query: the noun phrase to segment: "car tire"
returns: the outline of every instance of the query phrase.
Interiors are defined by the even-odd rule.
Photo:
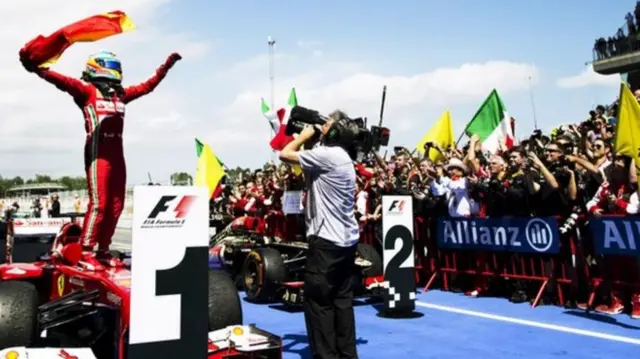
[[[0,334],[0,350],[12,347],[30,346],[34,343],[38,336],[37,330],[39,297],[36,287],[31,283],[23,281],[5,281],[0,283]]]
[[[255,302],[270,302],[274,300],[282,282],[286,281],[286,268],[280,252],[273,248],[259,248],[251,251],[247,256],[244,263],[242,272],[243,282],[243,286],[248,300]]]
[[[225,328],[232,325],[241,325],[243,322],[242,308],[239,296],[234,283],[225,272],[217,270],[209,270],[209,287],[208,308],[209,330],[213,331]]]
[[[368,244],[360,243],[357,246],[357,255],[363,259],[371,262],[371,266],[363,270],[363,275],[366,277],[371,277],[383,275],[383,265],[382,258],[380,254],[374,247]]]

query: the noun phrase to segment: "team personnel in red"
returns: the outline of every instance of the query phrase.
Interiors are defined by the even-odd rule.
[[[83,111],[86,136],[84,159],[88,185],[89,199],[88,209],[85,215],[81,241],[85,251],[84,262],[100,268],[99,260],[108,259],[108,250],[119,218],[123,209],[126,186],[126,170],[122,136],[125,112],[125,105],[153,91],[180,58],[178,53],[171,54],[150,79],[137,85],[126,87],[122,87],[122,68],[119,59],[111,52],[103,51],[89,57],[81,80],[66,76],[48,69],[42,69],[31,66],[23,61],[25,68],[72,96],[75,103]],[[97,243],[98,247],[94,256],[94,250]]]

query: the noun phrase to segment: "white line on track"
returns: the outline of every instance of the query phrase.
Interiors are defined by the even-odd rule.
[[[640,345],[640,339],[603,333],[599,332],[579,329],[565,326],[550,324],[534,321],[521,319],[510,317],[475,311],[440,305],[416,301],[416,305],[421,307],[454,313],[482,318],[516,324],[574,334],[625,343],[631,344]]]

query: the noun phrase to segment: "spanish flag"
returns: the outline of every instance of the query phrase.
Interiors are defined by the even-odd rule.
[[[118,34],[133,30],[137,27],[128,16],[122,11],[113,11],[105,14],[96,15],[66,26],[48,36],[39,35],[24,46],[20,51],[20,58],[23,62],[40,67],[48,67],[55,63],[61,56],[66,49],[76,42],[93,42]]]
[[[195,186],[202,187],[206,186],[209,190],[209,194],[210,198],[215,198],[221,191],[220,181],[225,175],[224,169],[222,164],[208,144],[204,144],[196,138],[196,148],[198,159],[197,171],[194,182]]]
[[[616,132],[614,149],[617,154],[627,155],[635,160],[637,171],[640,164],[640,105],[628,87],[625,83],[621,83],[619,101],[619,106]]]

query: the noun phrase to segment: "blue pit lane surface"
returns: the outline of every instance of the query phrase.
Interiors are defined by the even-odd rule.
[[[610,316],[551,306],[531,308],[529,304],[513,304],[502,298],[472,298],[459,294],[436,291],[417,294],[416,311],[421,313],[412,319],[388,319],[377,316],[379,305],[360,303],[355,307],[358,351],[360,359],[391,358],[523,358],[616,358],[633,357],[640,353],[640,320],[633,320],[626,315]],[[303,315],[301,311],[295,312],[285,311],[281,305],[256,305],[243,300],[243,307],[245,323],[256,323],[260,327],[283,337],[285,349],[284,358],[310,358]]]
[[[526,358],[536,359],[551,358],[635,358],[640,352],[640,320],[634,320],[625,315],[611,316],[594,313],[588,314],[581,310],[569,310],[554,306],[531,308],[528,303],[514,304],[503,298],[472,298],[459,294],[437,291],[417,294],[416,310],[423,316],[410,319],[387,319],[378,317],[376,305],[362,304],[355,306],[359,355],[361,359],[396,358]],[[279,305],[256,305],[243,300],[244,323],[256,323],[260,327],[283,337],[285,346],[284,358],[309,358],[308,344],[302,312],[287,312]],[[50,245],[39,243],[22,244],[15,247],[15,261],[32,261],[39,254],[47,250]],[[4,244],[0,241],[0,255],[3,255]]]

